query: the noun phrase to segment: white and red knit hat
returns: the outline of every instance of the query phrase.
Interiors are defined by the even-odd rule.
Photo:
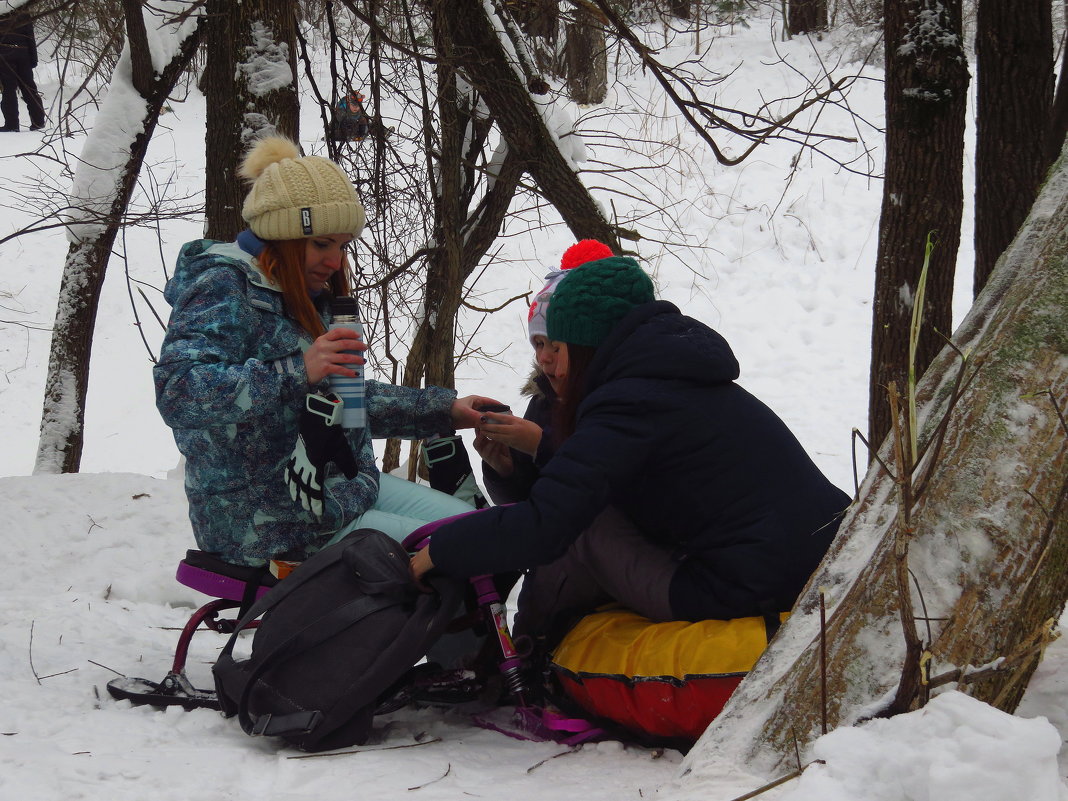
[[[567,249],[562,256],[559,270],[555,269],[546,275],[546,283],[535,296],[528,313],[528,335],[532,343],[535,336],[547,336],[547,313],[550,299],[556,287],[569,270],[589,262],[612,257],[614,254],[608,246],[596,240],[586,239],[578,242]]]

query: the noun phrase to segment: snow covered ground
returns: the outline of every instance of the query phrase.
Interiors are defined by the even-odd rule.
[[[515,741],[430,710],[405,710],[384,718],[376,740],[353,753],[308,757],[271,741],[247,738],[234,723],[208,711],[154,711],[112,701],[103,687],[117,672],[159,679],[168,669],[177,630],[204,598],[173,581],[174,566],[192,542],[172,438],[154,410],[148,349],[157,350],[163,333],[127,277],[140,283],[158,313],[167,314],[159,291],[181,243],[199,235],[199,221],[173,219],[156,230],[130,229],[123,238],[127,260],[112,260],[95,339],[82,475],[32,476],[51,323],[66,244],[61,230],[45,230],[0,244],[0,541],[5,567],[0,610],[0,798],[214,800],[244,797],[343,799],[506,797],[513,799],[732,799],[761,785],[765,777],[726,774],[697,792],[680,774],[681,754],[608,742],[576,748]],[[660,294],[721,331],[739,354],[744,385],[780,412],[831,479],[851,492],[850,429],[865,427],[870,315],[880,184],[811,155],[784,144],[767,146],[735,168],[720,167],[688,131],[633,108],[664,108],[645,74],[626,74],[607,102],[629,112],[613,118],[617,134],[679,145],[672,167],[646,175],[646,192],[672,213],[678,228],[637,244],[638,254],[654,274]],[[827,735],[805,756],[826,762],[761,797],[797,801],[997,801],[1010,797],[1062,801],[1068,761],[1058,755],[1068,724],[1068,650],[1058,642],[1049,649],[1016,716],[1006,715],[954,692],[940,696],[925,711]],[[78,154],[80,138],[42,140],[39,133],[0,134],[0,201],[6,208],[4,236],[29,223],[40,205],[22,196],[35,185],[64,181],[47,155],[59,146]],[[500,357],[463,363],[458,387],[513,403],[530,361],[521,303],[486,320],[475,341]],[[193,89],[163,117],[148,160],[151,174],[180,194],[203,187],[203,98]],[[736,102],[796,85],[797,75],[774,60],[768,26],[764,22],[715,41],[713,69],[738,68],[720,88],[721,100]],[[484,306],[540,286],[540,277],[572,240],[557,224],[535,235],[504,241],[510,261],[480,284]],[[820,43],[778,42],[778,52],[805,73],[836,59],[833,37]],[[848,99],[860,116],[878,125],[882,115],[880,82],[857,82]],[[204,632],[195,638],[189,673],[203,687],[222,637]],[[968,304],[971,235],[966,212],[957,318]],[[56,66],[44,59],[36,74],[48,101],[58,92]],[[819,119],[820,128],[850,134],[854,123],[830,109]],[[619,149],[599,149],[596,135],[586,140],[592,157],[620,161]],[[869,128],[863,133],[879,163],[879,136]],[[692,43],[679,42],[671,53],[681,58]],[[303,131],[316,130],[311,107]],[[626,218],[626,201],[616,198],[616,211]],[[304,147],[323,149],[309,132]]]

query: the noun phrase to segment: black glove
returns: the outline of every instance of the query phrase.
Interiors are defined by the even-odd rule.
[[[358,473],[357,465],[343,430],[339,424],[344,402],[334,393],[323,394],[311,393],[306,396],[306,402],[299,419],[297,441],[292,455],[285,466],[285,479],[292,498],[321,519],[323,511],[323,483],[327,464],[333,462],[342,470],[348,479],[354,479]]]
[[[431,488],[454,496],[480,509],[489,506],[474,477],[469,457],[460,435],[430,437],[422,442],[421,447],[424,462],[427,466],[429,482]]]

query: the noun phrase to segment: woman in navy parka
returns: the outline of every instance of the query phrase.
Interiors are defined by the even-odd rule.
[[[766,406],[735,383],[740,368],[727,342],[715,331],[654,296],[651,281],[632,258],[611,257],[586,263],[566,273],[554,292],[547,313],[549,343],[538,354],[539,365],[560,389],[559,412],[552,427],[559,441],[554,456],[541,468],[527,500],[443,524],[411,562],[417,579],[432,568],[455,577],[529,569],[517,606],[516,631],[535,635],[560,634],[567,623],[607,601],[617,601],[653,621],[723,619],[764,615],[789,610],[833,538],[850,499],[823,476],[784,423]],[[480,428],[489,437],[509,424],[504,417]]]
[[[199,548],[235,564],[262,565],[270,558],[301,559],[357,526],[379,528],[399,539],[423,523],[472,508],[453,497],[378,472],[370,437],[422,438],[477,424],[479,417],[473,406],[492,400],[475,396],[457,400],[455,391],[437,387],[416,389],[366,381],[368,428],[344,430],[359,472],[349,481],[331,466],[325,482],[321,516],[292,499],[283,473],[297,442],[298,420],[308,393],[326,389],[329,375],[354,375],[349,367],[363,358],[344,351],[363,351],[365,346],[351,329],[326,331],[324,317],[330,297],[348,294],[346,248],[364,226],[364,212],[348,176],[325,157],[301,157],[294,143],[274,137],[259,141],[242,164],[242,175],[253,183],[242,210],[249,227],[233,244],[201,240],[185,244],[164,294],[173,309],[158,363],[154,370],[158,409],[186,459],[185,482],[193,529]]]

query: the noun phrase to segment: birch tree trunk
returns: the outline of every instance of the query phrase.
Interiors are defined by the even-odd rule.
[[[930,675],[957,675],[952,671],[1008,657],[1010,665],[966,686],[973,696],[1012,712],[1038,657],[1019,658],[1023,642],[1046,631],[1061,613],[1068,588],[1068,316],[1068,152],[1065,147],[1024,224],[953,339],[967,356],[966,379],[954,408],[950,408],[960,370],[960,355],[948,346],[938,355],[918,387],[922,441],[931,441],[940,420],[949,420],[939,457],[920,461],[920,471],[930,468],[930,479],[909,509],[908,565],[915,576],[910,596],[918,618],[914,629],[930,658]],[[827,727],[851,724],[884,711],[904,675],[917,675],[920,665],[902,663],[906,652],[895,575],[895,546],[902,512],[898,485],[881,465],[874,464],[831,549],[800,598],[792,616],[689,755],[673,788],[665,788],[666,798],[704,798],[704,780],[735,766],[771,777],[795,770],[794,744],[802,751],[822,731],[819,588],[826,587]],[[892,466],[889,439],[880,454]]]
[[[78,472],[82,452],[85,399],[87,395],[93,335],[100,294],[115,238],[120,229],[162,106],[195,53],[199,38],[199,18],[184,16],[197,3],[161,1],[146,9],[134,0],[126,0],[127,42],[80,158],[70,204],[72,209],[68,226],[69,251],[65,260],[51,344],[35,473]],[[152,53],[146,31],[146,19],[161,29],[155,41],[174,44],[174,53]],[[163,58],[168,59],[161,68],[152,69]]]

